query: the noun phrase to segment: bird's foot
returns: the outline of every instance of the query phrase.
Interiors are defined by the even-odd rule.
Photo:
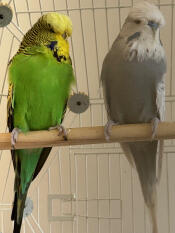
[[[17,141],[18,136],[21,131],[19,128],[14,128],[11,133],[11,144],[14,149],[15,147],[15,145]]]
[[[154,140],[157,132],[158,125],[160,121],[156,116],[155,118],[153,118],[151,122],[152,128],[152,137],[151,135],[152,140]]]
[[[110,139],[110,137],[112,126],[120,124],[118,123],[113,122],[115,121],[110,120],[109,119],[104,128],[104,133],[106,141],[109,141]]]
[[[64,126],[60,124],[61,125],[58,125],[51,127],[47,130],[50,130],[48,131],[56,129],[60,132],[59,133],[58,135],[64,134],[63,135],[64,140],[68,140],[67,139],[68,134],[66,128],[65,130]]]

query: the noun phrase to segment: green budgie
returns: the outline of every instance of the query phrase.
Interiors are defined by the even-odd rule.
[[[72,23],[68,16],[56,13],[49,13],[42,16],[26,34],[23,39],[17,53],[10,62],[9,69],[9,91],[7,108],[8,114],[8,125],[9,129],[12,133],[12,138],[11,140],[14,147],[19,131],[25,132],[39,130],[44,130],[56,127],[64,132],[64,129],[61,125],[66,108],[67,102],[70,92],[71,86],[75,80],[69,54],[69,46],[67,38],[72,35]],[[51,148],[39,148],[37,149],[28,149],[12,150],[12,157],[15,174],[15,179],[14,190],[15,194],[11,219],[14,221],[14,229],[13,233],[20,233],[26,197],[30,184],[40,171],[46,160],[50,152]]]

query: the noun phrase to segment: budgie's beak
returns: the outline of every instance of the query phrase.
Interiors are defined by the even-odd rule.
[[[159,23],[157,23],[153,21],[149,21],[148,24],[152,29],[152,30],[156,31],[159,27]]]

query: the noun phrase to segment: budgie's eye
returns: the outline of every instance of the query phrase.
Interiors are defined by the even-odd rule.
[[[66,38],[68,37],[66,32],[62,34],[62,36],[64,39],[68,39]]]
[[[136,24],[140,24],[141,22],[141,20],[138,20],[138,19],[134,21]]]
[[[54,31],[51,25],[49,24],[48,23],[49,29],[49,31],[53,33],[54,33]]]

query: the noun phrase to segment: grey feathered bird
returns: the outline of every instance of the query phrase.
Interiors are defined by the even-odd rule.
[[[163,15],[155,5],[145,1],[138,4],[132,8],[123,26],[121,31],[104,60],[101,76],[104,92],[104,96],[108,117],[108,121],[105,127],[105,137],[109,140],[110,130],[113,124],[152,123],[152,137],[154,138],[159,121],[164,119],[165,99],[165,86],[164,79],[166,71],[166,62],[165,53],[159,35],[159,30],[165,23]],[[158,233],[156,217],[156,193],[157,173],[159,178],[161,168],[163,149],[163,141],[159,141],[159,154],[157,155],[158,140],[149,142],[138,142],[120,143],[130,163],[136,167],[140,181],[145,202],[149,210],[153,225],[153,233]],[[159,171],[157,172],[157,162]]]

